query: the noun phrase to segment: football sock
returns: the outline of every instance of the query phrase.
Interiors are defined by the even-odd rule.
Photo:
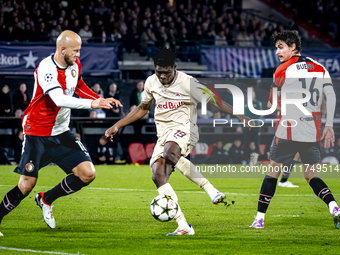
[[[3,200],[0,205],[0,224],[2,219],[5,215],[6,215],[17,206],[19,205],[19,203],[28,195],[23,195],[18,186],[16,186],[6,194]]]
[[[278,178],[274,178],[267,175],[264,179],[261,187],[259,199],[258,204],[258,212],[265,213],[266,213],[268,207],[271,200],[274,195],[276,189],[277,179]]]
[[[207,193],[212,189],[214,188],[212,184],[199,172],[196,169],[195,165],[190,162],[189,160],[182,156],[179,160],[175,166],[180,172],[190,180],[195,183],[201,188],[205,190]]]
[[[336,202],[337,201],[331,201],[328,205],[331,215],[333,212],[334,208],[338,207],[339,208]]]
[[[75,192],[80,190],[83,187],[88,185],[90,183],[85,183],[81,181],[81,179],[73,174],[72,174],[65,177],[62,182],[61,182],[52,189],[44,193],[44,200],[47,204],[51,205],[57,198],[68,195]]]
[[[168,183],[167,183],[158,188],[159,195],[160,194],[165,194],[171,196],[174,201],[178,204],[178,197],[177,196],[171,185]],[[178,211],[175,217],[174,218],[179,225],[179,221],[180,222],[184,220],[186,223],[186,220],[182,211],[181,210],[180,206],[178,205]]]
[[[312,188],[315,194],[321,199],[322,199],[328,206],[330,202],[335,201],[335,200],[331,192],[327,186],[323,181],[323,180],[318,177],[315,177],[310,180],[309,184]]]
[[[286,171],[282,171],[282,177],[280,182],[282,182],[280,183],[286,182],[289,177],[291,173],[291,171],[293,168],[295,164],[295,162],[293,162],[287,166],[289,167]]]

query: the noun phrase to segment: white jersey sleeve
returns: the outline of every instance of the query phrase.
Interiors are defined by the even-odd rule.
[[[214,97],[214,93],[209,89],[202,83],[196,79],[192,77],[190,77],[190,95],[192,102],[197,103],[202,102],[202,100],[205,100],[207,102],[212,98]]]
[[[151,92],[150,93],[151,89],[151,85],[152,85],[150,81],[152,79],[148,78],[145,83],[144,90],[142,94],[142,101],[149,102],[153,100],[154,98]]]
[[[91,104],[93,100],[89,99],[84,99],[72,97],[64,95],[62,89],[58,87],[54,87],[57,89],[49,89],[48,93],[53,102],[59,107],[65,107],[75,109],[91,109]]]
[[[39,65],[37,75],[37,80],[45,95],[49,93],[49,91],[50,91],[57,88],[62,88],[58,81],[58,74],[57,70],[55,66],[50,64],[51,63],[45,63],[48,61],[44,61]]]

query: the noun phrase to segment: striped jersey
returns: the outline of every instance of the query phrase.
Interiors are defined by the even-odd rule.
[[[52,55],[42,60],[36,69],[34,75],[35,80],[33,94],[30,104],[24,113],[22,123],[24,134],[36,136],[55,136],[69,130],[70,115],[71,109],[64,107],[57,107],[48,94],[52,90],[61,87],[65,96],[66,95],[72,97],[74,92],[82,98],[95,100],[100,97],[90,89],[84,82],[81,76],[81,64],[78,58],[76,60],[74,65],[63,68],[57,65]]]
[[[281,108],[281,90],[286,90],[286,99],[301,99],[307,96],[306,94],[299,92],[293,91],[294,88],[303,89],[307,89],[310,93],[311,97],[309,101],[303,104],[303,106],[307,111],[313,115],[305,115],[295,104],[286,104],[286,115],[278,114],[276,125],[276,137],[294,141],[307,142],[316,142],[320,141],[321,135],[321,111],[323,94],[325,86],[333,86],[329,73],[320,63],[308,57],[300,56],[293,56],[287,61],[281,64],[276,70],[274,74],[274,78],[272,87],[278,87],[278,104]],[[272,103],[273,92],[271,88],[269,101]]]

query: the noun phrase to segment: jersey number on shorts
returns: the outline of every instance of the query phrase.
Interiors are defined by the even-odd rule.
[[[79,146],[82,151],[89,157],[90,157],[90,156],[83,144],[79,141],[77,141],[79,140],[75,141]]]
[[[178,131],[174,133],[174,136],[177,140],[177,138],[181,138],[185,136],[186,134],[186,133],[180,130],[176,130]]]

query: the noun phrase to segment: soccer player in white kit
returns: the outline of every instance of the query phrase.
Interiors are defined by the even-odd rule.
[[[82,144],[69,130],[70,114],[71,108],[78,109],[111,109],[114,105],[122,107],[120,102],[112,98],[105,99],[100,97],[85,85],[81,75],[81,64],[79,60],[81,44],[81,38],[74,32],[66,30],[57,39],[57,46],[55,54],[42,60],[34,73],[35,80],[33,98],[23,116],[22,123],[24,134],[23,147],[20,162],[14,171],[20,175],[19,184],[6,194],[0,205],[0,223],[4,216],[16,208],[23,199],[29,194],[36,184],[39,170],[52,162],[62,168],[67,175],[61,182],[52,189],[46,192],[41,192],[36,195],[35,200],[38,206],[42,209],[44,221],[51,229],[55,228],[55,220],[52,213],[52,202],[58,198],[76,192],[93,181],[95,177],[95,170],[90,157],[86,149]],[[72,97],[75,91],[81,98]]]
[[[311,187],[316,195],[326,203],[333,218],[335,227],[340,229],[340,210],[331,192],[325,183],[318,176],[319,163],[321,159],[321,152],[320,141],[324,139],[324,148],[334,146],[334,140],[333,121],[335,109],[336,101],[334,90],[328,71],[320,64],[314,60],[308,57],[301,56],[301,40],[297,31],[285,31],[281,33],[274,33],[273,38],[276,48],[276,54],[279,57],[281,64],[276,70],[274,74],[274,81],[272,87],[276,87],[280,92],[285,91],[287,99],[302,99],[306,97],[306,94],[299,92],[295,92],[294,89],[307,89],[310,93],[310,99],[301,105],[312,115],[305,114],[294,104],[287,104],[286,114],[282,108],[283,101],[281,92],[279,99],[279,103],[281,112],[279,119],[280,123],[277,127],[270,151],[270,167],[267,174],[263,181],[259,197],[257,214],[254,221],[250,226],[252,228],[264,228],[264,217],[270,202],[275,192],[278,177],[280,173],[280,167],[289,163],[295,156],[297,152],[299,153],[303,164],[304,177]],[[326,106],[327,114],[326,123],[321,136],[321,107],[323,94],[325,94],[327,102]]]
[[[202,97],[202,91],[205,87],[190,76],[182,72],[176,70],[175,55],[173,51],[165,48],[160,50],[155,53],[154,60],[155,73],[146,79],[143,101],[135,110],[108,129],[105,134],[108,138],[112,138],[118,131],[122,127],[127,125],[141,118],[149,111],[154,100],[156,100],[155,115],[155,120],[157,131],[158,140],[153,153],[150,163],[153,174],[152,178],[158,190],[159,194],[165,194],[169,195],[178,203],[177,195],[169,183],[169,177],[175,167],[185,176],[207,192],[214,204],[221,203],[226,196],[217,190],[209,181],[196,171],[195,167],[189,160],[185,158],[196,144],[199,138],[197,123],[197,103],[201,101]],[[194,235],[194,230],[192,226],[188,224],[180,208],[175,217],[179,227],[172,233],[167,234],[168,236],[189,235]],[[215,105],[212,98],[208,102],[214,105],[220,110],[232,114],[234,109],[228,104],[222,101],[222,105]],[[241,121],[250,121],[250,119],[242,115],[236,117]]]

